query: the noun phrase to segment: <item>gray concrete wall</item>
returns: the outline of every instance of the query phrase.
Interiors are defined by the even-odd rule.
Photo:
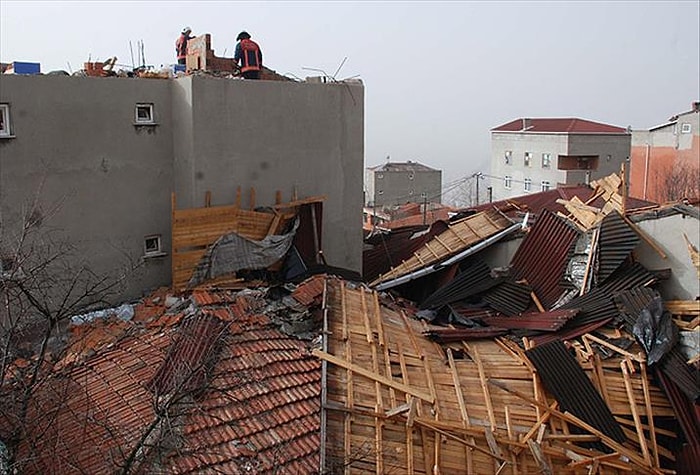
[[[212,205],[234,203],[237,186],[242,186],[244,206],[249,205],[250,187],[256,188],[256,206],[274,205],[276,191],[280,189],[284,201],[289,201],[295,188],[299,198],[324,195],[323,249],[328,263],[361,271],[364,137],[364,88],[360,85],[297,83],[289,82],[226,80],[204,77],[190,77],[175,80],[177,94],[181,97],[179,106],[186,106],[187,98],[191,97],[192,131],[192,146],[177,147],[175,153],[177,207],[202,206],[206,191],[212,191]]]
[[[76,245],[97,272],[108,272],[127,257],[137,262],[144,255],[144,236],[160,233],[167,256],[147,259],[126,295],[137,296],[144,290],[170,283],[170,226],[171,192],[176,190],[179,208],[202,206],[206,190],[212,191],[212,204],[232,204],[238,187],[257,189],[256,205],[273,205],[276,190],[281,190],[285,201],[289,200],[295,187],[299,198],[324,194],[324,249],[328,263],[361,271],[362,223],[362,180],[364,144],[364,90],[362,85],[324,84],[231,80],[197,77],[169,80],[43,76],[0,76],[0,103],[9,103],[15,138],[0,138],[0,217],[5,234],[17,222],[24,204],[38,193],[44,211],[62,202],[50,224]],[[154,103],[155,126],[134,126],[136,103]]]
[[[667,300],[695,300],[700,294],[700,283],[697,272],[692,263],[684,237],[684,233],[696,249],[700,248],[700,221],[695,218],[679,214],[672,216],[648,220],[637,223],[641,229],[650,235],[666,254],[668,258],[664,259],[644,241],[635,250],[638,260],[647,268],[653,270],[670,268],[672,272],[671,278],[660,285],[663,298]]]
[[[571,135],[569,139],[568,156],[599,156],[597,170],[591,170],[590,179],[595,180],[620,171],[622,163],[626,163],[626,170],[629,177],[629,159],[631,152],[631,134],[619,135],[602,135],[583,134],[579,135]],[[567,184],[580,184],[585,182],[585,171],[574,171],[567,174]]]
[[[125,258],[137,263],[144,253],[143,240],[146,235],[161,234],[164,248],[170,248],[170,191],[173,179],[170,81],[48,76],[0,76],[0,102],[10,104],[14,138],[0,140],[0,205],[3,233],[13,232],[30,200],[38,196],[45,229],[54,229],[61,238],[73,243],[98,273],[109,272],[125,263]],[[149,260],[132,278],[132,284],[127,294],[135,295],[137,289],[154,287],[169,282],[170,257]],[[135,127],[135,103],[153,103],[156,126]],[[58,203],[55,215],[47,216]]]

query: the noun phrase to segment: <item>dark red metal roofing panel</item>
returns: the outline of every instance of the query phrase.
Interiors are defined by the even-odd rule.
[[[492,328],[446,328],[442,329],[432,328],[422,333],[425,334],[424,335],[434,341],[441,343],[445,343],[477,339],[492,338],[506,334],[509,331],[505,329],[490,327]]]
[[[603,219],[600,226],[600,234],[598,246],[598,261],[597,282],[604,282],[628,257],[634,248],[639,244],[640,240],[639,236],[633,231],[615,210]]]
[[[516,252],[511,262],[518,279],[526,279],[545,309],[549,309],[560,297],[564,291],[560,284],[566,267],[572,246],[580,233],[564,220],[545,210],[540,215],[537,221]]]
[[[483,323],[490,326],[508,329],[524,329],[546,331],[556,331],[562,328],[564,324],[574,317],[578,313],[578,309],[569,309],[567,310],[556,310],[542,313],[538,312],[529,312],[517,317],[492,317],[482,318]]]
[[[525,352],[527,356],[535,366],[540,377],[547,390],[552,394],[559,403],[561,412],[569,412],[599,430],[619,443],[625,442],[626,438],[620,426],[616,421],[609,408],[574,357],[569,352],[560,340],[543,345],[539,345]]]
[[[492,129],[493,132],[520,132],[543,133],[596,134],[623,134],[628,133],[626,129],[619,127],[597,122],[576,118],[520,118]]]

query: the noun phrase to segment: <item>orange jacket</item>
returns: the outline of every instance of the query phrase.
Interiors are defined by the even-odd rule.
[[[236,49],[234,59],[241,67],[241,72],[252,71],[260,71],[262,68],[262,53],[258,44],[249,39],[243,39],[236,45]]]

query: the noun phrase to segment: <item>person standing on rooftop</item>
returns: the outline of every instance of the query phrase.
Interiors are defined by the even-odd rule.
[[[260,72],[262,69],[262,53],[258,44],[251,40],[251,36],[246,31],[242,31],[236,38],[238,42],[236,46],[234,60],[240,67],[242,75],[245,79],[260,79]]]
[[[191,27],[185,27],[182,31],[179,37],[176,42],[176,51],[178,64],[184,65],[186,64],[187,50],[187,44],[190,39],[194,38],[194,36],[190,36],[191,31]]]

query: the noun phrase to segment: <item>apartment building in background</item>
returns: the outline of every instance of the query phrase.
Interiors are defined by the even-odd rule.
[[[533,192],[545,191],[561,186],[583,184],[619,171],[622,164],[627,162],[630,156],[631,132],[625,128],[578,118],[520,118],[491,129],[491,139],[492,151],[490,172],[491,184],[491,200],[496,201]]]
[[[693,200],[700,198],[700,102],[696,101],[691,104],[691,110],[673,116],[666,122],[646,130],[632,131],[630,178],[629,192],[631,196],[661,203],[687,198]]]
[[[366,168],[364,181],[365,187],[365,206],[378,208],[395,206],[410,203],[441,203],[442,171],[411,160],[404,162],[389,162],[376,166]]]

